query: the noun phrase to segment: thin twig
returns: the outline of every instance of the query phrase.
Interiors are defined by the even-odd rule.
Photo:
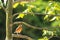
[[[56,14],[56,15],[51,14],[39,13],[33,13],[36,15],[44,15],[42,16],[49,15],[56,16],[60,16],[60,14]],[[19,12],[19,13],[15,13],[13,16],[13,17],[17,15],[22,12]],[[24,14],[32,14],[30,13],[23,13]]]
[[[60,16],[60,14],[51,14],[39,13],[35,13],[33,14],[40,15],[44,15],[42,16],[49,15],[56,16]]]
[[[14,17],[20,13],[15,13],[15,15],[14,13],[12,17]]]
[[[2,7],[3,10],[6,11],[5,8],[6,7],[1,6],[0,7]]]
[[[18,13],[13,14],[12,18],[13,17],[14,17],[19,14],[21,13],[25,14],[29,14],[27,13],[20,12]]]
[[[59,36],[51,36],[50,35],[49,40],[54,37],[60,38]]]
[[[48,30],[53,28],[58,28],[56,25],[55,27],[52,26],[49,26],[49,27],[37,27],[37,26],[33,26],[25,22],[20,22],[20,21],[19,22],[14,22],[12,25],[14,25],[14,24],[23,24],[26,25],[26,27],[29,27],[34,29],[43,30],[44,29],[44,30]],[[60,27],[59,28],[60,28]],[[59,32],[60,32],[60,31]]]
[[[35,29],[40,29],[38,30],[45,29],[47,28],[44,28],[33,26],[25,22],[21,22],[28,27]]]
[[[1,3],[0,7],[2,7],[2,9],[6,12],[4,5],[3,7],[3,2],[1,0]]]
[[[40,29],[38,30],[46,29],[48,29],[44,27],[44,28],[33,26],[25,22],[15,22],[12,24],[20,24],[21,23],[27,26],[28,27],[35,29]]]
[[[12,34],[12,37],[20,38],[24,38],[30,40],[34,40],[30,37],[25,35],[17,34],[19,35],[15,34]]]
[[[26,3],[33,2],[30,0],[15,0],[17,1],[13,1],[13,4],[20,2],[18,3],[23,2],[25,1]],[[32,0],[34,1],[36,0]]]

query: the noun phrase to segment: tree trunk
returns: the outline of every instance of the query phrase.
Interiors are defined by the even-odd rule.
[[[8,0],[6,11],[6,39],[4,40],[13,40],[12,35],[12,24],[11,26],[12,22],[12,4],[13,0]]]

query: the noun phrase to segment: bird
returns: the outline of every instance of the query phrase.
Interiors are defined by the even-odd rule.
[[[19,25],[18,26],[15,31],[14,33],[18,33],[17,34],[21,33],[22,29],[22,25],[21,24]]]

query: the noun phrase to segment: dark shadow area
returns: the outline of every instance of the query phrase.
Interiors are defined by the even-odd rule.
[[[53,37],[48,40],[60,40],[60,37]]]
[[[5,30],[5,13],[3,9],[0,9],[0,40],[5,40],[5,33],[6,35]]]

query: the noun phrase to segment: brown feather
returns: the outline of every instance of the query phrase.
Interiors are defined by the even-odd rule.
[[[16,29],[14,33],[21,33],[22,29],[22,25],[19,25]]]

